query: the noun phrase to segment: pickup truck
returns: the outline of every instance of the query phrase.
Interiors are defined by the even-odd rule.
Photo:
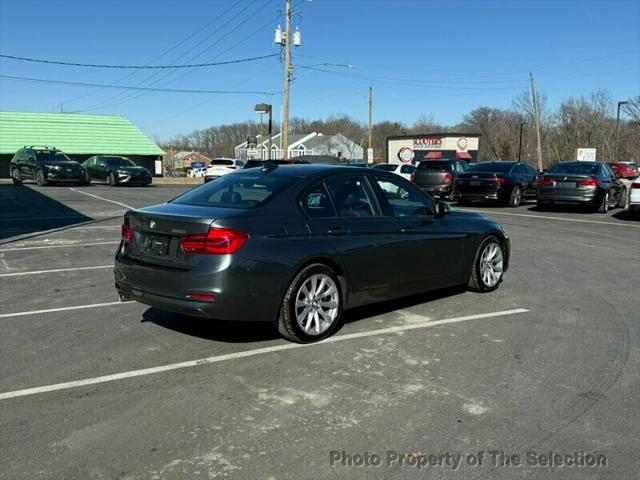
[[[466,171],[468,165],[466,161],[454,159],[443,159],[439,160],[425,160],[419,163],[412,177],[412,181],[420,188],[431,195],[447,199],[450,195],[457,175]]]

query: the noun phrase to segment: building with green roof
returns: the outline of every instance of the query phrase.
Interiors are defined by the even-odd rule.
[[[0,111],[0,177],[9,177],[9,164],[12,157],[17,150],[25,146],[45,146],[61,150],[74,160],[81,162],[94,155],[117,155],[126,156],[138,164],[147,168],[154,174],[161,174],[161,161],[165,153],[157,144],[124,116],[75,114],[71,113],[40,113]]]

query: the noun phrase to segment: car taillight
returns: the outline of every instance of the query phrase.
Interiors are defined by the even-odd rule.
[[[247,234],[241,231],[229,229],[211,227],[207,234],[191,235],[184,236],[181,242],[183,250],[187,253],[210,254],[232,254],[239,250],[244,244],[248,238]]]
[[[121,235],[123,240],[129,243],[133,243],[133,230],[128,226],[124,224],[123,224],[121,228]]]
[[[632,189],[640,189],[640,183],[632,183],[631,188]]]
[[[444,176],[445,183],[449,184],[450,183],[452,182],[452,174],[449,172],[445,172],[445,178]]]
[[[538,181],[538,185],[541,186],[552,186],[553,184],[553,180],[549,178],[540,178]]]
[[[234,170],[238,167],[234,166],[229,166],[226,168],[232,169],[230,170]]]
[[[506,182],[506,178],[502,177],[497,177],[494,179],[490,179],[489,182],[490,183],[501,185],[505,183]]]
[[[578,183],[579,186],[597,186],[598,184],[598,180],[595,178],[591,177],[591,178],[586,179],[579,182]]]
[[[414,171],[410,176],[410,180],[411,182],[415,182],[416,175]]]
[[[191,293],[187,295],[187,298],[191,300],[202,301],[206,301],[210,302],[215,301],[215,296],[210,294]]]

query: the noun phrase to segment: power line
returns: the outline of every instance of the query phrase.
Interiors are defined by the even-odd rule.
[[[40,83],[55,84],[71,86],[95,87],[152,92],[177,93],[210,94],[246,94],[267,95],[271,96],[276,94],[276,92],[256,91],[224,90],[205,90],[183,89],[176,89],[158,88],[116,85],[76,82],[74,82],[27,77],[0,75],[0,77],[7,80],[31,82],[34,83]]]
[[[120,69],[174,69],[195,68],[216,66],[234,64],[247,62],[269,58],[278,56],[278,54],[273,54],[256,57],[218,62],[212,62],[196,64],[176,65],[120,65],[98,64],[89,64],[57,61],[14,56],[10,55],[0,54],[0,58],[7,58],[15,60],[58,65],[95,68]]]

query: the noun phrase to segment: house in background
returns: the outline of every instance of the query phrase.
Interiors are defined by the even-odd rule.
[[[162,175],[162,157],[166,154],[157,144],[124,116],[74,114],[66,113],[44,113],[12,112],[2,111],[0,115],[0,178],[8,178],[10,161],[16,151],[25,146],[44,146],[61,150],[72,159],[81,162],[94,155],[111,155],[126,156],[137,164],[149,169],[154,175]]]
[[[341,134],[331,135],[324,135],[318,132],[305,134],[297,134],[289,135],[288,158],[320,156],[330,156],[345,160],[358,160],[363,158],[364,153],[362,147]],[[250,159],[260,159],[265,160],[269,158],[269,137],[258,135],[256,148],[249,148],[246,141],[235,147],[235,154],[236,158],[245,160]],[[283,159],[282,150],[280,146],[281,139],[279,134],[271,137],[271,159]]]
[[[195,151],[178,151],[176,152],[169,152],[164,158],[164,164],[167,170],[172,170],[179,169],[186,170],[197,167],[204,167],[210,165],[211,159]]]

